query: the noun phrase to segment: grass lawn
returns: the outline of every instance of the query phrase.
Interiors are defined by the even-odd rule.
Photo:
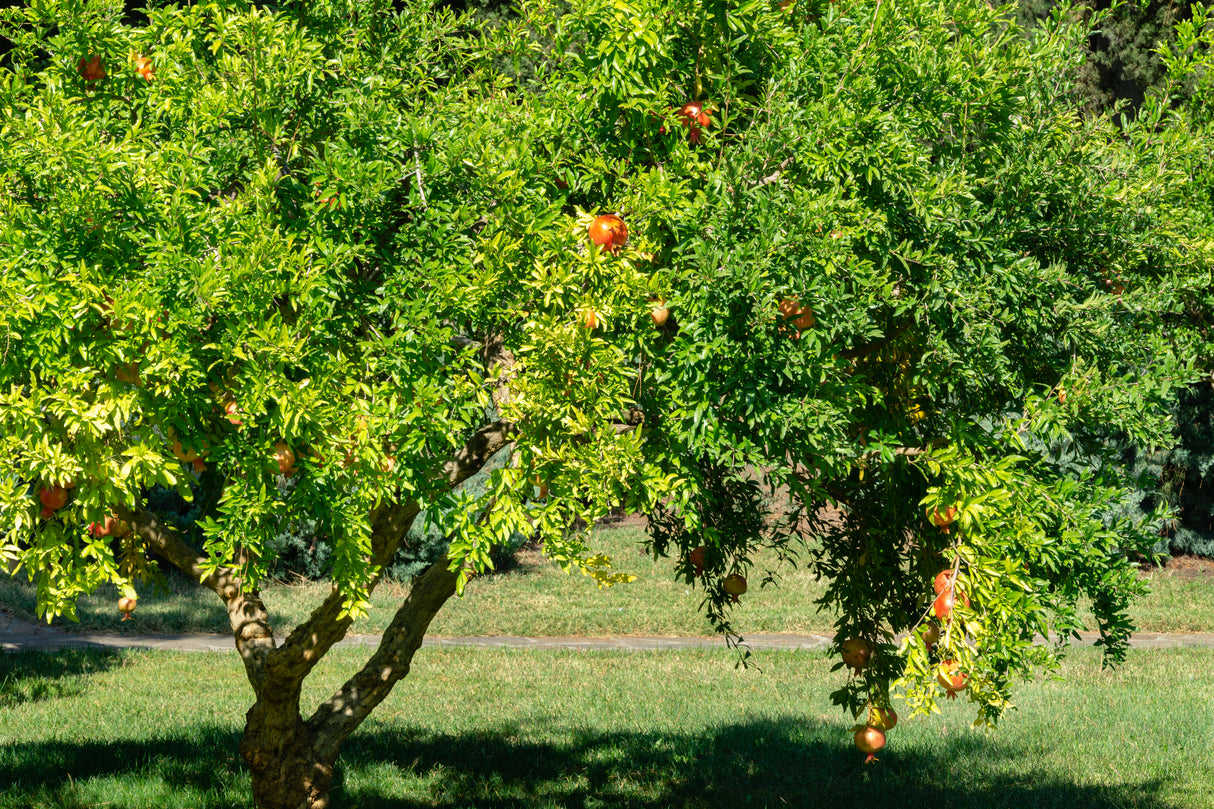
[[[1214,650],[1136,650],[1118,671],[1101,671],[1094,650],[1077,650],[1066,665],[1065,680],[1022,685],[1017,694],[1019,706],[993,733],[970,728],[973,713],[964,700],[947,705],[937,717],[903,718],[877,764],[865,766],[828,694],[840,681],[821,654],[762,653],[759,669],[739,670],[723,649],[630,654],[423,648],[409,677],[345,746],[334,807],[788,807],[1010,808],[1107,809],[1207,809],[1214,806],[1214,726],[1208,715],[1214,700]],[[0,655],[0,807],[210,808],[250,806],[249,789],[235,748],[248,692],[236,654],[75,651]],[[322,661],[307,699],[321,699],[359,662],[355,652],[339,651]]]
[[[534,551],[521,552],[519,566],[506,573],[489,575],[473,580],[462,599],[451,599],[432,624],[431,634],[456,636],[489,635],[560,636],[711,635],[713,630],[698,610],[703,592],[673,578],[674,562],[669,559],[655,560],[640,552],[643,528],[625,527],[599,530],[594,545],[612,556],[617,568],[637,576],[637,581],[600,591],[581,574],[568,575]],[[79,602],[79,626],[63,618],[56,623],[66,628],[125,633],[230,632],[227,617],[215,596],[180,576],[172,576],[168,593],[143,592],[133,621],[121,622],[115,603],[118,595],[110,586]],[[804,570],[783,569],[776,587],[761,588],[752,576],[751,589],[733,611],[735,628],[743,634],[766,633],[832,634],[833,615],[818,613],[814,603],[825,587]],[[1214,564],[1208,568],[1160,569],[1149,574],[1155,592],[1132,609],[1141,631],[1153,632],[1214,632]],[[322,583],[268,586],[263,593],[280,635],[306,617],[328,590]],[[354,633],[378,634],[387,624],[407,588],[388,581],[375,592],[370,616],[355,624]],[[0,576],[0,606],[32,619],[34,615],[34,590],[26,583]],[[759,569],[768,560],[759,558]]]

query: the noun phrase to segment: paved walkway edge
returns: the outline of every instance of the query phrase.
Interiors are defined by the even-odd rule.
[[[31,650],[52,651],[69,648],[114,649],[143,649],[206,652],[235,652],[233,638],[228,635],[174,634],[134,636],[66,632],[56,627],[34,624],[0,613],[0,649],[14,652]],[[426,636],[424,646],[448,648],[459,647],[525,649],[562,649],[588,651],[651,651],[667,649],[710,648],[724,649],[727,645],[722,637],[521,637],[517,636],[455,637]],[[820,651],[831,646],[832,638],[824,635],[756,634],[744,637],[744,645],[755,651]],[[1142,633],[1132,637],[1131,648],[1214,648],[1214,634],[1176,634]],[[375,647],[381,642],[378,635],[353,635],[338,643],[338,647]],[[1099,637],[1098,633],[1088,632],[1072,643],[1078,646],[1091,646]]]

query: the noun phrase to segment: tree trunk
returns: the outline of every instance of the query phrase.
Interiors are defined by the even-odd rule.
[[[250,770],[254,798],[258,809],[324,809],[329,806],[329,791],[334,772],[334,760],[325,761],[315,748],[315,733],[308,728],[296,709],[292,711],[284,706],[272,706],[260,701],[246,714],[246,728],[239,749]]]
[[[309,660],[279,657],[290,650],[290,643],[270,653],[256,704],[246,714],[246,730],[239,749],[251,772],[254,797],[259,809],[323,809],[329,805],[328,793],[341,744],[388,695],[396,683],[408,675],[414,654],[421,647],[427,627],[442,605],[454,594],[457,574],[449,569],[446,557],[435,562],[417,579],[384,634],[379,647],[363,667],[305,721],[300,714],[301,683],[311,667]],[[314,618],[325,614],[323,607],[314,614]]]

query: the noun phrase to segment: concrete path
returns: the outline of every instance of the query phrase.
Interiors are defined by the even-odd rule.
[[[192,634],[131,636],[67,632],[59,628],[27,622],[0,612],[0,648],[7,652],[33,650],[51,651],[67,648],[120,649],[153,649],[202,652],[234,652],[232,636]],[[726,648],[721,637],[551,637],[535,638],[511,636],[474,637],[429,637],[425,641],[425,646],[530,649],[565,649],[589,651],[645,651],[665,649],[706,648]],[[745,636],[745,645],[754,650],[823,650],[831,644],[831,637],[819,635],[756,634]],[[1134,636],[1131,645],[1135,648],[1214,647],[1214,634],[1168,634],[1145,633]],[[338,647],[373,647],[379,644],[380,636],[356,635],[339,642]],[[1081,645],[1089,645],[1099,637],[1097,633],[1081,633]]]

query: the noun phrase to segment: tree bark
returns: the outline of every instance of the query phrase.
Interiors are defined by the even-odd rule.
[[[303,676],[288,678],[279,689],[269,681],[246,716],[246,729],[239,750],[250,769],[254,796],[259,809],[325,809],[329,804],[329,790],[341,744],[410,671],[412,658],[421,645],[428,626],[443,604],[455,593],[457,573],[448,569],[447,559],[439,559],[418,578],[385,633],[380,645],[367,663],[306,721],[300,717],[299,700]]]
[[[316,750],[315,737],[299,715],[297,704],[294,710],[259,699],[246,715],[246,728],[239,749],[250,770],[254,799],[259,809],[324,809],[329,806],[330,787],[333,778],[335,757],[322,757]]]

